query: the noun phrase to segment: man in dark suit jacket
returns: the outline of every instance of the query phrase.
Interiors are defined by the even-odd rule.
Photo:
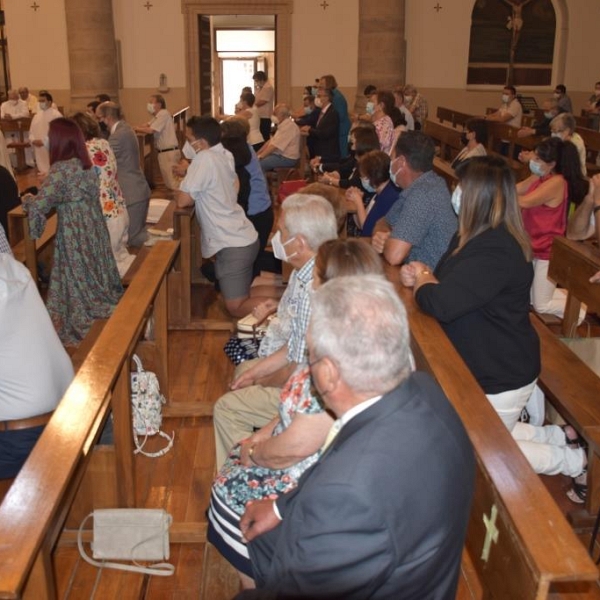
[[[462,423],[438,385],[425,373],[410,373],[409,335],[405,311],[392,285],[379,276],[332,279],[314,294],[308,345],[313,382],[326,404],[338,418],[331,431],[340,430],[314,466],[304,474],[295,490],[276,499],[249,503],[240,524],[248,543],[257,589],[240,598],[295,598],[360,600],[373,599],[418,599],[451,600],[455,595],[474,482],[474,456]]]
[[[140,165],[139,149],[137,137],[132,128],[125,122],[119,105],[112,102],[104,102],[98,106],[96,110],[99,120],[107,125],[110,133],[108,140],[117,160],[117,177],[126,204],[129,217],[129,235],[128,246],[140,246],[147,240],[147,234],[145,226],[151,191]]]
[[[315,126],[306,125],[301,128],[301,131],[308,136],[309,147],[312,147],[315,156],[320,156],[323,162],[331,162],[338,161],[340,157],[339,138],[339,132],[340,122],[339,115],[332,104],[333,94],[332,90],[328,89],[319,89],[316,102],[320,107],[320,111],[317,122]]]

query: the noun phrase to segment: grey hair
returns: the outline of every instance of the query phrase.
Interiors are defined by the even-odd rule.
[[[302,235],[312,251],[316,252],[323,242],[337,238],[337,224],[334,212],[330,203],[322,197],[317,195],[292,194],[283,201],[282,206],[284,213],[284,224],[290,236]]]
[[[117,121],[123,119],[123,114],[120,106],[116,103],[110,101],[104,102],[98,105],[97,109],[99,114],[104,118],[108,117]]]
[[[571,133],[574,133],[576,129],[576,123],[575,119],[573,115],[569,113],[560,113],[551,120],[550,126],[554,125],[558,125],[559,127],[569,129]]]
[[[310,324],[311,350],[314,354],[313,360],[328,357],[336,363],[343,381],[355,392],[364,393],[383,394],[395,388],[411,371],[408,322],[405,308],[392,284],[378,274],[334,278],[315,291],[312,298],[312,311]]]
[[[284,118],[289,118],[291,114],[291,113],[290,109],[288,105],[284,103],[281,103],[276,106],[274,110],[279,111],[281,112]]]

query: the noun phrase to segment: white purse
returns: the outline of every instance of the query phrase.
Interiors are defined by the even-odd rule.
[[[158,457],[164,455],[172,448],[174,440],[174,434],[170,435],[160,430],[162,422],[162,406],[166,401],[163,395],[160,391],[158,379],[155,373],[145,370],[139,357],[134,353],[133,357],[137,370],[131,373],[131,394],[134,440],[136,447],[135,454],[140,453],[149,457]],[[157,434],[166,439],[168,443],[162,450],[152,453],[147,452],[143,450],[148,437]],[[143,435],[143,442],[138,441]]]
[[[139,565],[137,561],[161,561],[168,560],[170,554],[169,535],[169,528],[172,522],[172,516],[162,509],[97,509],[86,517],[79,528],[77,541],[80,554],[85,561],[94,566],[161,576],[171,576],[175,569],[173,564],[162,562],[146,566]],[[93,540],[91,545],[93,558],[84,551],[82,536],[84,525],[93,516]],[[112,560],[131,560],[134,565],[110,562]]]

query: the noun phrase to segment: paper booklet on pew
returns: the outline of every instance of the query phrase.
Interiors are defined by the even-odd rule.
[[[170,201],[167,199],[154,198],[150,200],[149,207],[146,220],[147,223],[154,224],[158,223],[164,212],[169,205]]]

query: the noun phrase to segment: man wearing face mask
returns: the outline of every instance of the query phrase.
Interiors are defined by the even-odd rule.
[[[313,127],[306,125],[301,128],[301,132],[308,136],[308,141],[312,143],[312,149],[315,156],[319,156],[325,162],[333,162],[338,161],[340,157],[339,142],[340,118],[332,103],[333,98],[333,94],[332,90],[319,88],[315,103],[321,110],[316,125]]]
[[[291,264],[294,268],[285,292],[278,306],[277,317],[269,326],[266,337],[261,345],[268,344],[270,353],[255,360],[243,363],[237,369],[229,392],[220,398],[215,405],[213,415],[216,446],[216,468],[220,468],[234,444],[251,435],[254,429],[262,427],[276,414],[280,389],[295,370],[297,366],[306,362],[306,331],[310,314],[310,305],[314,263],[317,250],[323,242],[337,238],[337,224],[332,206],[321,196],[293,194],[282,203],[278,224],[278,230],[271,240],[275,256]]]
[[[546,137],[550,135],[550,123],[554,117],[555,117],[561,112],[556,98],[552,98],[543,101],[542,106],[543,111],[544,111],[542,120],[534,123],[531,127],[523,127],[516,133],[519,138],[537,135]]]
[[[514,127],[521,127],[523,112],[522,106],[517,97],[516,87],[512,86],[505,86],[503,90],[502,99],[502,104],[497,111],[484,117],[484,119],[491,121],[503,122]]]
[[[271,117],[273,113],[274,95],[274,89],[272,85],[269,81],[264,71],[258,71],[254,73],[253,78],[255,85],[255,104],[258,111],[258,115],[260,119],[260,131],[264,140],[269,140],[271,129]]]
[[[162,95],[150,95],[147,110],[153,117],[149,122],[144,125],[135,127],[136,132],[153,134],[156,150],[158,154],[158,161],[164,184],[171,190],[177,190],[179,187],[179,182],[174,176],[173,171],[173,167],[177,165],[181,156],[172,116],[166,109],[166,102]]]
[[[399,197],[386,216],[375,225],[372,243],[375,250],[383,255],[390,264],[397,265],[416,260],[435,268],[457,228],[457,219],[452,209],[449,190],[443,179],[433,172],[434,143],[430,137],[418,131],[408,131],[403,133],[397,141],[391,158],[390,175],[392,182],[403,190]]]
[[[554,96],[558,104],[559,112],[573,113],[572,103],[570,97],[566,93],[566,88],[562,83],[556,86],[553,97]]]
[[[257,154],[261,167],[264,172],[277,168],[294,167],[300,158],[300,142],[301,138],[300,129],[290,117],[290,108],[285,104],[278,104],[274,110],[274,117],[277,122],[277,130],[273,137],[268,140],[262,147]]]
[[[128,246],[141,246],[147,240],[147,234],[145,226],[151,192],[144,174],[141,169],[140,164],[138,140],[132,128],[124,119],[120,106],[113,102],[104,102],[97,107],[96,114],[99,121],[105,124],[109,132],[109,143],[115,155],[117,163],[118,179],[129,214]]]
[[[48,137],[49,125],[52,120],[63,116],[57,109],[53,107],[53,99],[50,93],[42,90],[39,94],[38,112],[33,116],[30,127],[29,134],[29,140],[34,149],[35,159],[38,171],[41,175],[46,175],[50,167],[48,144]]]

